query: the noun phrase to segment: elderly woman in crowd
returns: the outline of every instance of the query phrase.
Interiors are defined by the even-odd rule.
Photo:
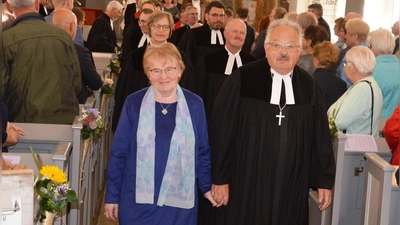
[[[335,19],[334,34],[339,37],[338,38],[337,42],[334,45],[340,50],[341,50],[347,47],[344,42],[344,35],[345,35],[343,27],[344,18],[342,17]]]
[[[383,97],[378,85],[372,76],[371,76],[376,62],[374,54],[368,47],[360,46],[356,46],[349,50],[346,55],[346,61],[344,61],[344,65],[346,76],[353,84],[328,110],[328,117],[331,118],[335,118],[335,123],[339,131],[350,134],[369,134],[375,136],[379,136],[379,123],[381,118]],[[338,111],[336,118],[333,111]]]
[[[317,44],[313,49],[312,53],[315,72],[314,73],[314,77],[320,85],[324,95],[327,109],[344,93],[347,89],[346,83],[338,77],[333,69],[338,59],[339,51],[332,43],[328,41],[324,41],[324,42]]]
[[[149,82],[142,65],[144,53],[148,46],[145,45],[131,52],[125,62],[120,73],[115,91],[115,102],[112,126],[112,131],[115,131],[121,112],[125,100],[128,95],[141,89],[149,86]],[[150,39],[150,45],[160,45],[167,42],[167,39],[171,37],[172,33],[172,29],[174,25],[171,13],[161,11],[157,11],[152,14],[147,23]],[[182,71],[184,75],[179,83],[183,87],[191,91],[195,92],[195,72],[192,64],[187,56],[181,52],[181,56],[185,65],[185,70]]]
[[[325,29],[324,27],[311,25],[312,26],[309,26],[305,29],[302,41],[303,52],[306,53],[301,55],[297,63],[297,65],[311,74],[315,73],[314,72],[313,56],[311,54],[313,51],[313,47],[318,43],[329,40],[328,39],[328,34]]]
[[[153,45],[147,48],[143,58],[143,65],[144,71],[151,85],[131,95],[126,99],[121,116],[120,123],[114,136],[108,168],[105,202],[105,216],[114,220],[118,216],[119,224],[176,224],[195,225],[197,221],[197,185],[205,197],[215,206],[217,205],[210,194],[211,186],[210,148],[208,142],[208,137],[205,112],[202,100],[196,95],[180,87],[178,83],[185,68],[179,51],[170,42],[158,45]]]
[[[386,118],[390,117],[400,100],[400,61],[396,56],[392,54],[395,44],[394,38],[389,30],[383,29],[379,29],[369,33],[369,41],[370,48],[376,57],[376,64],[372,75],[378,84],[382,92],[383,97],[382,118]]]

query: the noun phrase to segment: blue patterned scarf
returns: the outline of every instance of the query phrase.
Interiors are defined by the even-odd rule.
[[[175,122],[176,124],[173,132],[168,157],[157,203],[158,207],[164,205],[181,208],[189,209],[194,207],[195,175],[195,149],[195,140],[193,127],[188,106],[184,95],[179,85],[177,85],[178,102]],[[154,204],[154,192],[155,150],[155,96],[154,89],[151,85],[143,98],[140,110],[139,121],[137,135],[137,157],[136,180],[136,203],[149,204]]]

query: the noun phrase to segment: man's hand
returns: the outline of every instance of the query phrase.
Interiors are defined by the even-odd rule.
[[[113,219],[111,220],[116,221],[118,217],[118,204],[105,204],[105,214],[106,218]]]
[[[327,189],[318,189],[318,194],[319,210],[322,211],[328,208],[332,201],[332,191]]]
[[[215,200],[217,204],[216,206],[218,207],[222,205],[227,205],[229,200],[229,184],[220,185],[216,185],[212,184],[211,194],[213,199]]]

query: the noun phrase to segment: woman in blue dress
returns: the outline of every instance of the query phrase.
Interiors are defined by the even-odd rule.
[[[125,102],[114,138],[108,167],[105,203],[105,216],[114,220],[118,219],[120,225],[128,224],[133,225],[178,224],[193,225],[197,223],[197,190],[201,191],[205,198],[209,199],[212,205],[217,205],[210,195],[211,185],[210,148],[209,146],[205,112],[201,98],[194,94],[180,87],[178,83],[181,77],[184,67],[181,56],[176,47],[169,43],[156,46],[151,46],[147,48],[143,58],[143,68],[152,86],[143,89],[128,96]]]

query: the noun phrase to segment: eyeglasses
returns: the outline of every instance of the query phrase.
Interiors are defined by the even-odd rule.
[[[188,13],[189,16],[198,16],[200,14],[198,13]]]
[[[154,29],[158,31],[158,29],[159,31],[161,27],[163,31],[169,31],[171,29],[170,25],[164,25],[156,24],[152,24],[152,26]]]
[[[147,24],[147,21],[143,20],[139,20],[138,22],[140,25],[144,25]]]
[[[219,15],[215,13],[216,14],[211,14],[209,15],[215,19],[218,19],[218,17],[222,19],[223,18],[225,17],[225,14],[219,14]]]
[[[124,9],[118,10],[117,8],[113,8],[120,14],[122,14],[122,10]]]
[[[297,51],[300,47],[299,45],[289,44],[285,44],[277,42],[272,42],[274,43],[267,43],[267,45],[271,46],[271,49],[275,51],[280,51],[285,47],[287,51],[292,53]]]
[[[349,65],[347,64],[353,64],[353,62],[351,62],[343,61],[343,64],[345,67]]]
[[[175,70],[178,68],[175,67],[167,67],[167,68],[163,70],[161,69],[153,69],[149,70],[152,75],[156,77],[160,77],[162,75],[163,71],[164,71],[164,72],[167,76],[171,76],[175,74]]]

